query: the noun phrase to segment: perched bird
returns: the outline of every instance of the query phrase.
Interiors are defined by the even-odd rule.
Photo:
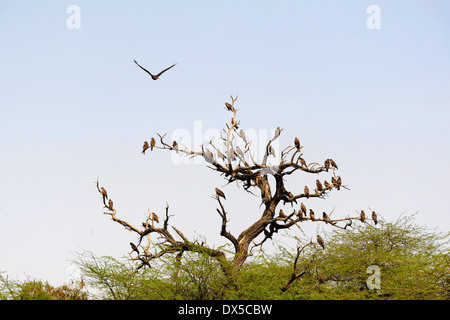
[[[337,184],[337,182],[335,178],[333,176],[331,179],[333,186],[336,186]]]
[[[303,214],[302,210],[298,210],[298,211],[297,213],[294,209],[295,214],[299,217],[299,220],[302,220],[303,218]]]
[[[307,213],[306,207],[303,203],[302,201],[301,206],[301,211],[304,212],[302,213],[306,215]]]
[[[328,158],[326,161],[325,159],[324,165],[327,172],[328,172],[328,171],[330,168],[330,162]]]
[[[281,134],[281,130],[280,127],[277,127],[276,131],[275,129],[275,134],[274,138],[276,138]]]
[[[307,164],[305,160],[301,157],[299,157],[299,160],[302,165],[306,167],[307,167]]]
[[[236,151],[243,157],[245,157],[244,153],[240,148],[239,146],[236,146]]]
[[[286,218],[287,217],[284,213],[282,209],[280,209],[279,216],[281,218]]]
[[[323,187],[320,181],[318,180],[316,180],[316,185],[318,190],[321,191],[323,190]]]
[[[215,189],[215,190],[217,198],[221,197],[225,199],[226,199],[225,195],[220,189],[216,188]]]
[[[329,159],[329,161],[332,167],[336,168],[337,170],[338,168],[338,167],[334,161],[335,160]]]
[[[155,146],[156,142],[154,138],[152,136],[150,144],[151,151],[152,151],[154,146]]]
[[[364,222],[366,215],[365,217],[365,212],[362,210],[361,209],[360,218],[361,222]]]
[[[178,154],[178,145],[176,141],[173,141],[173,148]]]
[[[234,109],[232,105],[227,102],[225,102],[226,107],[228,111],[234,111]]]
[[[176,65],[177,64],[174,64],[171,66],[163,70],[159,73],[155,75],[151,74],[148,70],[144,68],[140,65],[138,64],[136,60],[134,60],[134,61],[140,68],[146,72],[151,76],[153,80],[157,80],[162,74]]]
[[[151,218],[152,220],[157,222],[158,224],[159,222],[159,217],[153,212],[151,216]]]
[[[145,152],[149,147],[149,145],[147,141],[145,141],[143,147],[143,151],[142,152],[145,156]]]
[[[137,247],[136,248],[136,244],[135,246],[131,241],[130,244],[130,245],[133,251],[131,252],[136,251],[139,256],[139,251]]]
[[[269,146],[268,149],[268,154],[270,154],[275,157],[276,156],[275,153],[274,148],[273,150],[272,146]]]
[[[206,162],[211,163],[211,164],[214,163],[214,156],[212,152],[207,148],[205,152],[204,151],[203,156]]]
[[[294,140],[295,147],[298,149],[300,149],[300,142],[298,138],[296,137]]]
[[[104,200],[109,198],[108,197],[106,190],[102,187],[101,188],[101,193],[103,197],[103,201],[106,201]]]
[[[245,138],[245,132],[241,129],[240,128],[239,135],[240,137],[245,140],[246,136]]]
[[[331,186],[329,182],[325,180],[324,182],[325,188],[330,188]]]
[[[108,205],[108,209],[111,211],[113,211],[113,201],[110,199],[109,198]]]
[[[217,150],[217,153],[218,157],[219,157],[223,160],[225,160],[226,157],[225,156],[220,150]]]
[[[306,185],[304,189],[304,194],[305,194],[308,199],[309,197],[309,189]]]
[[[325,213],[327,212],[323,212],[323,220],[327,222],[329,221],[329,218],[327,214]]]
[[[320,245],[321,245],[323,249],[325,249],[324,242],[320,235],[317,235],[317,240],[319,244]]]
[[[315,219],[315,215],[313,210],[311,209],[309,209],[309,215],[311,220],[314,221]]]
[[[377,222],[378,223],[377,219],[377,215],[374,210],[372,213],[372,218],[376,226]]]

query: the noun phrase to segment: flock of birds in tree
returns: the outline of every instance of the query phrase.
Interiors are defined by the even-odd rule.
[[[309,220],[313,221],[322,220],[326,222],[331,222],[326,212],[322,212],[322,219],[316,219],[314,211],[311,209],[307,210],[306,206],[301,202],[299,211],[294,210],[294,214],[301,220],[307,220],[309,215]],[[334,188],[340,190],[342,183],[341,176],[336,177],[331,177],[331,184],[325,180],[322,185],[321,181],[317,179],[315,190],[320,192]],[[108,196],[107,192],[103,187],[99,188],[97,180],[97,187],[102,196],[105,208],[114,211],[113,202]],[[135,64],[144,71],[151,76],[152,80],[157,80],[163,73],[174,67],[176,63],[156,74],[153,74],[142,66],[134,59]],[[142,150],[143,155],[149,148],[151,152],[156,144],[156,140],[152,136],[150,143],[145,140]],[[327,172],[331,169],[338,169],[337,165],[333,159],[326,159],[323,166]],[[216,197],[226,199],[224,192],[218,188],[215,188]],[[317,243],[325,250],[325,243],[321,236],[317,235]],[[134,243],[130,242],[132,252],[136,252],[139,257],[140,254],[139,249]],[[298,151],[302,148],[299,140],[296,136],[293,143]],[[304,196],[308,199],[311,194],[308,186],[304,186]],[[366,216],[364,210],[361,210],[359,218],[360,222],[365,222]],[[234,106],[225,101],[226,110],[235,112]],[[159,217],[153,212],[151,215],[152,224],[154,222],[159,223]],[[375,225],[378,223],[377,214],[373,210],[371,216]],[[281,219],[287,219],[289,218],[281,209],[278,217]],[[299,156],[299,162],[305,167],[309,167],[303,158]],[[275,152],[270,144],[267,151],[271,155],[275,156]],[[178,152],[178,143],[173,140],[172,149]],[[218,156],[223,160],[227,159],[225,155],[217,149]],[[138,258],[144,262],[139,268],[145,265],[151,266],[145,258]],[[281,134],[281,129],[278,127],[275,131],[275,139]],[[245,139],[245,134],[242,129],[237,133],[241,138]],[[237,145],[236,150],[243,158],[244,153]],[[233,116],[231,125],[238,129],[237,124]],[[209,158],[213,159],[213,155],[207,148],[206,153]],[[231,160],[236,160],[232,153]],[[288,196],[293,196],[292,193],[288,192]]]

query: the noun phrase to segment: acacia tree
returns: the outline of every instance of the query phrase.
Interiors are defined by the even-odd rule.
[[[97,188],[102,196],[104,207],[109,210],[103,213],[110,215],[112,220],[122,225],[128,230],[136,233],[139,239],[137,245],[130,243],[134,257],[130,259],[142,262],[135,271],[145,266],[150,267],[150,261],[172,253],[179,262],[184,252],[201,252],[216,259],[225,275],[232,279],[250,255],[251,249],[260,246],[266,241],[272,239],[273,234],[283,229],[289,229],[306,221],[320,222],[344,229],[351,225],[353,220],[366,220],[363,210],[360,216],[339,218],[331,218],[332,212],[323,212],[321,217],[315,215],[314,211],[302,202],[310,198],[324,198],[331,191],[346,188],[340,176],[336,175],[337,165],[331,158],[320,163],[316,162],[307,163],[303,157],[303,149],[298,138],[294,138],[294,143],[279,151],[279,161],[276,165],[272,164],[276,154],[273,142],[278,139],[283,130],[278,127],[266,145],[264,154],[261,161],[256,160],[250,149],[251,143],[240,126],[240,121],[236,119],[237,110],[234,105],[237,99],[231,96],[231,103],[225,102],[226,110],[232,114],[231,120],[221,132],[218,142],[212,141],[205,145],[201,145],[199,151],[191,150],[177,141],[166,141],[166,135],[157,134],[158,139],[151,138],[150,142],[144,141],[142,153],[159,149],[180,153],[190,157],[203,157],[209,168],[221,174],[229,183],[236,182],[247,192],[255,194],[261,198],[261,212],[256,212],[255,221],[236,236],[229,231],[227,224],[229,214],[224,207],[225,193],[216,187],[214,196],[218,203],[217,212],[221,218],[220,235],[224,237],[232,244],[233,253],[231,258],[227,256],[225,251],[211,248],[207,244],[189,240],[177,227],[168,224],[171,217],[167,203],[163,215],[150,212],[140,228],[134,226],[128,222],[117,217],[117,213],[112,200],[108,198],[106,190],[97,183]],[[297,172],[311,174],[332,173],[330,182],[317,179],[315,187],[302,186],[299,190],[286,190],[285,179]],[[298,272],[296,266],[298,258],[305,246],[320,244],[325,249],[324,240],[317,234],[317,242],[312,240],[297,251],[293,274],[286,287],[293,281],[305,273],[304,270]],[[284,213],[282,209],[278,209],[281,204],[291,204],[292,212]],[[151,242],[149,237],[153,234],[158,236],[158,242]],[[255,239],[260,235],[264,235],[263,240],[256,244]],[[376,214],[373,212],[372,218],[376,223]],[[147,239],[146,244],[142,243],[143,238]]]

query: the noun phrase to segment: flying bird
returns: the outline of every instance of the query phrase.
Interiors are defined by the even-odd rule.
[[[295,147],[298,149],[300,149],[300,142],[298,138],[296,137],[294,141]]]
[[[134,251],[136,251],[139,256],[139,252],[138,249],[135,244],[134,245],[131,241],[130,244],[130,245],[132,249],[132,253]]]
[[[372,218],[376,226],[377,222],[378,223],[377,219],[377,215],[374,210],[372,213]]]
[[[317,189],[320,191],[324,190],[323,189],[323,187],[320,181],[318,180],[316,180]]]
[[[306,185],[304,189],[304,194],[305,194],[308,199],[309,197],[309,189]]]
[[[151,74],[148,70],[144,68],[140,65],[138,63],[135,59],[134,61],[140,68],[146,72],[151,76],[153,80],[157,80],[162,74],[176,65],[177,64],[174,64],[171,66],[163,70],[159,73],[155,75]]]
[[[217,197],[217,198],[221,197],[225,199],[226,200],[225,194],[219,189],[217,188],[215,188],[216,193]]]
[[[365,218],[365,212],[362,210],[361,209],[360,218],[361,222],[364,222]]]
[[[149,147],[149,145],[147,141],[145,141],[143,147],[143,151],[142,152],[145,156],[145,152]]]
[[[323,249],[325,249],[324,242],[321,236],[319,235],[317,235],[317,240],[319,244],[320,245],[321,245]]]
[[[315,215],[313,210],[311,209],[309,209],[309,215],[311,220],[314,221],[315,219]]]

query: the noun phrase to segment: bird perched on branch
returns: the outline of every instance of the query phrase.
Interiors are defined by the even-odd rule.
[[[111,211],[115,210],[113,208],[113,202],[110,198],[108,204],[107,208]]]
[[[173,148],[178,154],[178,145],[176,141],[173,141]]]
[[[317,235],[317,240],[319,244],[320,245],[321,245],[323,249],[325,249],[324,242],[321,236],[319,235]]]
[[[303,202],[301,204],[301,210],[306,217],[307,211],[306,207]]]
[[[363,210],[361,210],[360,217],[361,222],[364,222],[365,218],[366,218],[365,213]]]
[[[234,113],[234,107],[230,104],[227,102],[225,102],[225,105],[228,111],[233,111]]]
[[[156,221],[156,223],[159,223],[159,217],[153,212],[152,211],[151,218],[153,221]]]
[[[323,220],[327,222],[329,221],[329,218],[327,214],[325,213],[327,212],[323,212]]]
[[[105,199],[108,199],[107,191],[103,188],[105,187],[101,187],[101,193],[103,197],[103,201],[105,202]]]
[[[138,63],[136,60],[133,61],[143,70],[151,76],[153,80],[157,80],[162,74],[176,65],[176,63],[169,67],[163,70],[159,73],[155,75],[152,74],[146,69],[140,65]]]
[[[301,164],[305,167],[307,167],[307,164],[305,160],[301,157],[299,157],[299,160]]]
[[[374,210],[372,213],[372,218],[376,226],[377,222],[378,223],[377,219],[377,215]]]
[[[281,134],[281,130],[280,127],[277,127],[276,131],[275,129],[275,134],[274,138],[280,137],[278,136]]]
[[[295,136],[294,143],[295,147],[299,150],[300,148],[300,142],[298,138],[296,137]]]
[[[145,152],[149,147],[149,145],[147,141],[145,141],[143,147],[143,151],[142,152],[145,156]]]
[[[225,194],[219,189],[217,188],[215,188],[215,190],[217,198],[221,197],[225,199],[226,200]]]
[[[268,156],[270,154],[275,157],[275,155],[276,157],[275,152],[272,146],[270,145],[269,144],[268,151]]]
[[[311,209],[309,209],[309,215],[311,220],[314,221],[315,219],[315,215],[313,210]]]
[[[318,190],[321,191],[323,190],[323,187],[320,181],[318,180],[316,180],[316,185]]]
[[[329,159],[329,161],[332,167],[336,168],[337,170],[338,168],[338,167],[334,161],[335,160]]]
[[[137,247],[136,248],[136,244],[135,246],[131,241],[130,244],[130,245],[132,249],[132,253],[134,251],[136,251],[139,256],[139,251]]]
[[[325,188],[330,188],[331,186],[329,182],[325,180],[324,182]]]
[[[328,158],[326,161],[325,159],[324,165],[327,172],[328,172],[328,171],[330,168],[330,162]]]
[[[152,151],[154,146],[155,146],[156,142],[154,138],[152,136],[150,144],[151,151]]]
[[[279,216],[281,218],[286,218],[287,217],[284,213],[282,209],[280,209]]]
[[[308,199],[309,197],[309,189],[306,185],[304,188],[304,194],[305,194]]]

